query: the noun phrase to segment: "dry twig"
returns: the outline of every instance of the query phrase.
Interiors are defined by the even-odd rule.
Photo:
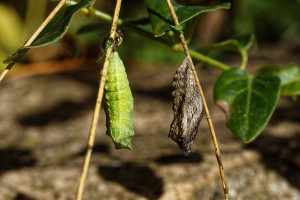
[[[207,105],[202,88],[201,87],[193,62],[189,52],[185,38],[183,33],[180,33],[179,36],[181,40],[182,45],[187,58],[188,58],[189,64],[194,75],[203,103],[204,108],[206,115],[207,120],[211,134],[215,150],[215,154],[217,159],[218,164],[222,182],[223,187],[224,191],[225,199],[228,200],[228,188],[226,182],[225,176],[224,175],[222,163],[221,159],[221,155],[219,149],[217,140],[213,126],[209,111]],[[174,8],[170,0],[166,0],[167,3],[173,19],[176,26],[180,25],[179,24]]]
[[[101,76],[99,89],[96,102],[95,108],[88,140],[87,151],[85,157],[84,163],[83,164],[82,171],[77,191],[77,200],[81,200],[83,195],[84,185],[86,178],[89,166],[91,156],[94,144],[95,135],[97,123],[98,123],[99,115],[100,110],[104,92],[104,88],[106,80],[107,71],[109,63],[110,56],[114,45],[111,45],[107,50],[105,56],[103,67],[102,75]],[[110,31],[110,38],[115,39],[115,35],[117,27],[117,23],[119,16],[121,5],[122,0],[117,0],[114,13],[112,24]]]

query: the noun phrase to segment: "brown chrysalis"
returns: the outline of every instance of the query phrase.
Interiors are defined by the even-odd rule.
[[[193,144],[193,140],[194,140],[198,131],[198,127],[202,118],[204,109],[203,108],[202,97],[201,99],[200,93],[197,87],[195,79],[187,58],[186,57],[181,65],[177,70],[174,76],[174,81],[172,85],[174,88],[172,95],[174,98],[173,104],[174,118],[171,125],[170,130],[169,137],[178,144],[185,156],[187,156],[192,149]]]

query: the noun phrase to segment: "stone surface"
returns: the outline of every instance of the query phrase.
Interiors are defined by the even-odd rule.
[[[85,70],[62,73],[18,78],[12,76],[0,84],[0,200],[70,200],[75,198],[87,141],[98,85],[98,72],[94,70]],[[167,137],[172,119],[172,78],[178,66],[153,67],[149,66],[140,67],[135,63],[125,63],[134,99],[133,124],[135,132],[132,141],[133,150],[115,150],[111,141],[105,134],[105,116],[103,110],[101,110],[94,151],[85,187],[84,199],[89,200],[103,199],[108,200],[197,200],[215,200],[224,199],[218,168],[207,124],[204,116],[190,156],[184,157],[176,143]],[[300,138],[300,104],[299,99],[295,101],[289,98],[281,98],[269,124],[260,136],[251,144],[242,144],[234,138],[225,125],[225,116],[212,100],[213,84],[221,72],[210,67],[198,69],[199,78],[206,96],[219,142],[228,186],[230,199],[241,200],[253,199],[266,200],[300,200],[300,166],[299,162]],[[254,67],[273,62],[286,66],[300,62],[299,57],[274,50],[274,57],[268,48],[263,48],[261,52],[251,56],[248,71],[253,71]],[[237,65],[239,61],[234,59],[231,63]]]

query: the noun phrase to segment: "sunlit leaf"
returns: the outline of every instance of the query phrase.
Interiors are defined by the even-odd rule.
[[[4,50],[11,50],[18,47],[21,43],[20,44],[20,39],[24,36],[22,33],[22,21],[21,17],[13,7],[8,6],[4,4],[0,4],[0,25],[1,29],[0,34],[0,44],[1,44],[0,48]]]
[[[10,55],[4,60],[4,63],[16,62],[20,62],[23,58],[26,53],[29,49],[44,46],[52,43],[58,40],[63,37],[63,36],[66,32],[71,22],[72,18],[79,10],[88,6],[94,1],[92,0],[81,0],[78,4],[71,6],[63,8],[59,11],[49,23],[37,37],[34,41],[30,46],[22,47],[18,49]]]

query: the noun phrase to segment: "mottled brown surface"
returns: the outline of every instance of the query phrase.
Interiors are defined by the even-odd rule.
[[[189,65],[187,57],[183,62],[177,70],[174,76],[174,81],[171,85],[174,87],[174,91],[172,92],[173,100],[173,104],[174,118],[171,124],[169,136],[171,138],[178,144],[185,156],[189,154],[192,149],[194,140],[196,136],[200,122],[204,112],[202,100],[192,71]]]
[[[95,70],[84,70],[54,74],[31,76],[21,78],[11,77],[0,84],[0,200],[66,200],[74,198],[84,156],[97,91],[99,71]],[[193,149],[189,157],[184,157],[177,145],[168,136],[173,115],[172,108],[171,86],[177,66],[163,66],[159,68],[141,63],[125,62],[134,99],[133,124],[135,132],[132,142],[133,150],[115,150],[110,138],[105,135],[105,118],[103,110],[101,111],[95,146],[85,187],[84,200],[142,200],[146,199],[175,200],[222,200],[223,196],[218,169],[207,124],[203,118]],[[225,116],[212,100],[213,84],[221,72],[210,67],[198,68],[199,78],[205,93],[219,142],[226,177],[229,189],[230,199],[241,200],[298,200],[300,196],[300,111],[300,101],[282,97],[269,124],[260,136],[252,143],[245,145],[236,140],[225,126]],[[270,63],[285,66],[300,63],[299,55],[287,49],[267,47],[251,54],[248,70],[253,72],[256,67]],[[238,65],[238,59],[231,59],[230,64]]]

